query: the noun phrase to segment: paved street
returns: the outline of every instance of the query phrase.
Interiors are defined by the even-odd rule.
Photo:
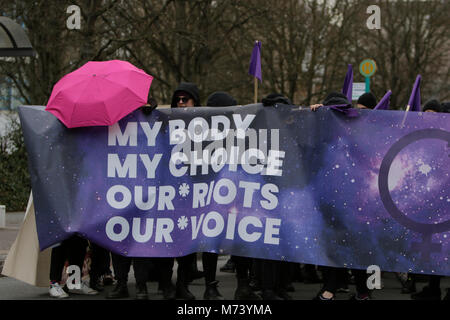
[[[32,286],[15,279],[7,277],[0,277],[0,300],[50,300],[48,293],[48,288],[41,288]],[[392,273],[383,273],[382,278],[383,289],[373,291],[373,298],[376,300],[410,300],[409,294],[400,294],[401,285]],[[14,240],[22,220],[23,213],[7,213],[7,228],[0,229],[0,257],[5,257],[8,250]],[[229,256],[219,256],[217,279],[219,282],[219,290],[227,300],[232,300],[234,296],[234,292],[237,283],[234,273],[227,273],[218,271],[226,262]],[[290,293],[294,300],[311,300],[316,294],[320,288],[320,284],[306,284],[298,282],[293,283],[295,291]],[[203,279],[193,281],[189,288],[197,299],[203,299],[204,288],[204,283]],[[69,299],[76,300],[104,300],[107,292],[113,288],[111,286],[105,288],[105,291],[96,296],[71,295]],[[150,300],[161,300],[163,296],[157,293],[157,282],[149,282],[148,285]],[[134,287],[135,283],[134,275],[131,270],[129,280],[130,300],[134,299],[135,293]],[[337,293],[337,300],[344,300],[348,299],[350,294],[355,292],[354,285],[349,285],[350,293]],[[444,294],[446,288],[450,287],[450,278],[444,278],[440,284]],[[419,282],[417,288],[419,290],[426,284],[423,282]],[[201,260],[198,260],[198,268],[202,270]],[[176,275],[176,270],[174,270],[174,278]]]

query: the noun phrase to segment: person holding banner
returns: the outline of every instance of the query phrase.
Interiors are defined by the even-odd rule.
[[[206,288],[204,294],[204,300],[223,300],[224,298],[220,293],[217,288],[218,282],[216,278],[218,254],[209,252],[202,252],[202,260],[203,268],[205,276],[205,284]],[[213,107],[219,107],[234,106],[238,104],[236,100],[232,96],[225,92],[220,91],[216,91],[209,96],[206,103],[206,106]]]
[[[178,264],[176,285],[175,289],[171,281],[174,263],[174,258],[158,258],[157,263],[160,273],[160,284],[163,290],[164,299],[169,300],[177,299],[188,300],[195,300],[195,296],[188,290],[188,284],[193,280],[203,277],[205,274],[197,269],[197,253],[193,253],[186,256],[176,258]],[[199,91],[195,83],[188,82],[181,82],[176,89],[173,94],[171,102],[171,108],[176,108],[197,107],[201,105]]]
[[[374,109],[377,104],[377,99],[373,93],[371,92],[367,92],[363,94],[358,98],[356,107],[360,109]]]
[[[259,263],[260,275],[260,279],[258,279],[262,290],[262,300],[292,300],[292,297],[288,293],[288,286],[293,282],[291,277],[293,264],[289,262],[283,261],[264,259],[256,259],[258,265]],[[282,104],[291,105],[293,104],[290,99],[278,93],[272,93],[264,97],[261,101],[265,107],[271,107],[277,104]]]
[[[338,292],[339,287],[342,283],[345,285],[347,274],[347,269],[343,268],[339,268],[324,266],[320,267],[323,277],[323,286],[317,295],[313,300],[334,300],[336,292]],[[352,272],[355,278],[356,294],[352,296],[352,299],[361,300],[366,300],[370,299],[369,291],[366,284],[367,279],[367,275],[364,270],[353,269]],[[327,96],[322,104],[317,104],[310,106],[311,110],[314,111],[323,106],[352,105],[345,95],[339,92],[332,92]],[[377,103],[375,96],[371,93],[366,93],[358,99],[357,104],[359,109],[373,109]]]
[[[411,299],[416,300],[441,300],[441,291],[440,286],[441,276],[437,275],[430,275],[428,283],[420,292],[415,293],[411,293]],[[427,102],[422,109],[423,112],[444,112],[444,109],[441,103],[437,99],[432,99]],[[409,278],[412,279],[414,287],[414,292],[415,292],[415,286],[416,278],[415,274],[409,274]]]
[[[129,297],[129,294],[127,285],[129,272],[132,264],[136,281],[136,300],[148,300],[148,295],[147,282],[149,278],[148,276],[151,265],[158,258],[129,257],[116,254],[111,252],[111,256],[114,270],[115,277],[117,281],[115,288],[105,296],[108,299],[120,299]],[[98,246],[94,246],[94,257],[92,266],[97,270],[102,268],[108,260],[109,252]],[[150,115],[152,111],[157,107],[158,103],[153,97],[149,96],[146,104],[141,107],[142,112],[147,115]],[[99,271],[92,273],[97,276],[101,273]],[[95,264],[93,263],[98,259],[100,261]],[[95,278],[93,280],[95,284]]]

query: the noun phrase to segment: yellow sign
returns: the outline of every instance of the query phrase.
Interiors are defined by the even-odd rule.
[[[365,77],[371,77],[376,71],[377,67],[375,61],[371,59],[367,59],[363,61],[362,61],[359,67],[360,73]]]

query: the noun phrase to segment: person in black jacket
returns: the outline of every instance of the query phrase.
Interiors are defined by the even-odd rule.
[[[176,298],[186,300],[194,300],[195,296],[189,291],[188,286],[191,281],[203,277],[204,273],[198,270],[197,265],[197,253],[193,253],[176,259],[178,264],[176,287],[174,288],[171,280],[173,271],[172,271],[174,264],[174,258],[158,258],[156,263],[159,265],[160,277],[160,285],[163,290],[163,294],[165,299],[171,300]],[[200,106],[200,98],[199,91],[195,83],[188,82],[181,82],[174,92],[171,101],[171,108],[175,108],[196,107]]]

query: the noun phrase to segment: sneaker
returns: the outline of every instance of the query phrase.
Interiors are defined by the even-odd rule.
[[[83,281],[81,284],[81,288],[79,289],[69,289],[69,292],[74,294],[89,295],[95,295],[99,294],[99,292],[91,288],[86,281]]]
[[[441,290],[439,289],[434,290],[427,286],[425,286],[422,291],[419,292],[411,295],[411,299],[416,300],[441,300]]]
[[[69,296],[58,283],[51,283],[50,286],[49,291],[50,297],[59,299],[68,298]]]

